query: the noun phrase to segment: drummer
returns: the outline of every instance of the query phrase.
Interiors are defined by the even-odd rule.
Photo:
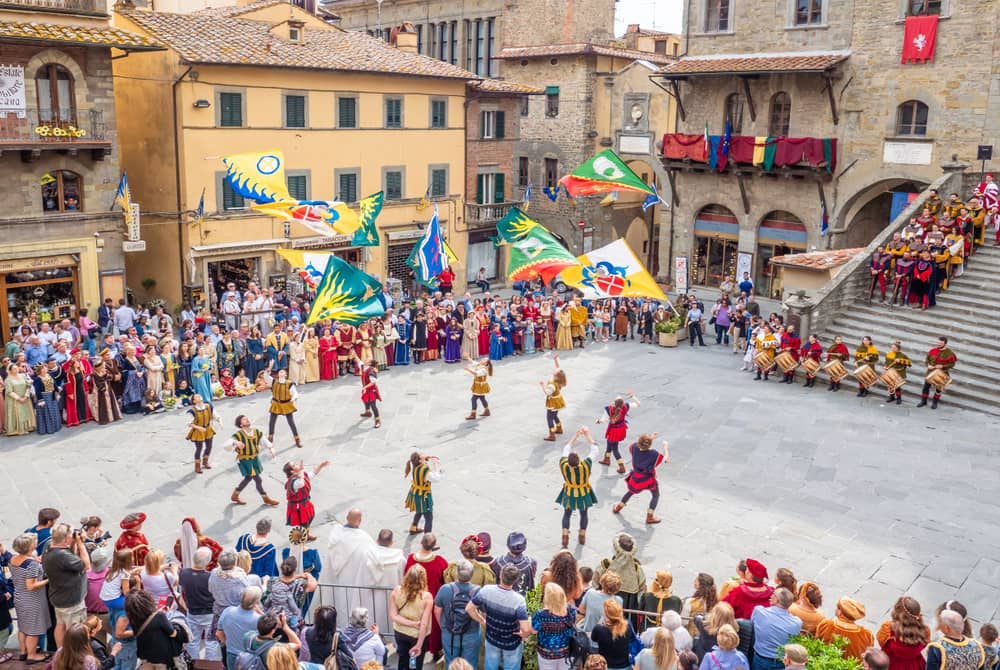
[[[795,363],[788,371],[784,371],[784,376],[783,383],[790,384],[794,383],[795,369],[799,361],[799,356],[802,345],[801,339],[795,331],[794,325],[789,324],[786,328],[780,339],[780,354],[788,353],[794,359]]]
[[[801,348],[800,355],[806,375],[806,380],[803,386],[812,388],[815,384],[816,372],[819,370],[823,349],[815,334],[810,334],[807,343]]]
[[[761,380],[762,374],[765,381],[767,381],[769,376],[770,371],[774,366],[775,351],[779,343],[778,339],[774,334],[771,327],[768,323],[764,323],[760,328],[754,346],[758,353],[754,360],[757,367],[757,372],[755,380]]]
[[[912,366],[912,363],[908,356],[901,351],[901,343],[897,340],[891,346],[890,351],[886,353],[884,374],[893,371],[900,376],[903,382],[905,382],[908,367]],[[902,405],[902,382],[895,390],[889,393],[887,400],[888,403],[892,403],[894,399],[897,405]]]
[[[836,336],[833,345],[826,351],[827,368],[831,367],[830,364],[834,362],[839,362],[843,367],[850,355],[849,350],[843,342],[841,336]],[[839,391],[841,381],[843,377],[837,378],[831,372],[831,379],[828,391]]]
[[[874,345],[870,336],[864,336],[861,343],[856,350],[854,355],[856,371],[866,365],[871,366],[873,371],[875,365],[880,361],[880,355],[878,350]],[[859,386],[858,397],[866,397],[869,393],[867,387],[859,380]]]
[[[938,340],[937,346],[931,349],[926,356],[927,375],[922,390],[922,398],[917,407],[926,406],[931,386],[936,386],[932,404],[932,409],[937,409],[945,385],[950,378],[950,371],[957,362],[957,358],[953,351],[948,347],[948,338],[942,335]],[[939,385],[930,381],[935,372],[943,373],[943,378]]]

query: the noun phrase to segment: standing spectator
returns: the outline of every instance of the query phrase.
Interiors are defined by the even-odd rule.
[[[580,628],[584,633],[590,634],[603,617],[603,608],[606,601],[613,598],[621,605],[623,600],[618,594],[621,588],[621,579],[614,571],[606,570],[597,579],[600,588],[591,588],[584,594],[580,605],[579,612],[583,617]]]
[[[87,582],[86,573],[90,568],[90,557],[86,550],[82,533],[72,530],[69,524],[59,524],[53,528],[50,545],[42,559],[43,567],[48,579],[48,597],[56,615],[55,636],[57,646],[62,646],[66,628],[72,624],[85,622],[87,614],[85,599],[87,592]]]
[[[134,311],[126,303],[124,299],[119,299],[119,306],[113,311],[112,319],[115,331],[119,335],[126,335],[130,329],[134,327],[138,319]]]
[[[980,642],[967,636],[964,631],[967,624],[965,617],[957,611],[950,609],[945,609],[938,614],[938,630],[942,635],[938,640],[927,645],[927,670],[959,670],[963,668],[984,668],[986,655]]]
[[[754,653],[750,670],[782,670],[785,664],[779,654],[779,649],[786,645],[791,637],[798,634],[802,628],[802,620],[788,612],[788,608],[793,604],[795,597],[791,591],[783,587],[775,590],[770,599],[771,607],[757,606],[753,609],[751,618],[754,634]]]
[[[561,670],[569,664],[570,642],[573,634],[576,617],[576,608],[567,603],[565,591],[557,584],[551,582],[545,585],[543,596],[543,608],[533,615],[531,625],[532,629],[538,636],[537,652],[539,670]]]
[[[659,626],[649,628],[639,636],[644,646],[648,647],[652,646],[658,628],[666,629],[671,634],[675,650],[680,653],[692,651],[694,643],[693,638],[683,625],[683,621],[679,613],[673,610],[667,610],[662,613]]]
[[[101,333],[105,335],[111,331],[109,329],[112,325],[112,317],[114,310],[112,298],[106,298],[100,307],[98,313],[98,324],[101,330]]]
[[[819,608],[822,603],[822,594],[820,588],[814,582],[806,581],[799,586],[798,599],[789,609],[790,613],[800,618],[803,623],[803,631],[811,635],[815,635],[817,626],[826,617]]]
[[[613,557],[602,559],[595,574],[600,582],[600,577],[607,570],[614,572],[620,579],[620,587],[618,592],[624,609],[639,610],[639,597],[645,590],[646,576],[640,563],[634,556],[636,550],[635,541],[632,536],[627,533],[620,533],[613,539]],[[635,626],[637,619],[633,616],[630,618]]]
[[[746,580],[740,583],[725,594],[722,600],[732,606],[736,619],[749,619],[755,607],[759,605],[768,606],[774,588],[766,584],[768,573],[766,567],[758,561],[749,558],[741,564],[747,566],[744,575]]]
[[[226,607],[219,616],[215,632],[216,638],[226,649],[226,670],[236,670],[238,654],[241,650],[244,637],[251,632],[256,633],[258,619],[262,616],[260,607],[262,592],[258,586],[248,586],[243,591],[238,605]]]
[[[85,307],[79,310],[79,319],[78,317],[80,339],[83,345],[87,348],[88,354],[92,359],[96,354],[96,346],[97,338],[100,332],[100,326],[88,318],[88,311]]]
[[[508,535],[507,541],[508,553],[497,560],[497,571],[501,570],[506,565],[512,565],[518,569],[520,577],[518,581],[514,586],[514,590],[523,595],[535,588],[535,578],[537,571],[537,561],[525,555],[527,541],[525,535],[517,530]]]
[[[434,601],[434,616],[441,629],[442,643],[445,659],[445,665],[449,666],[454,659],[462,658],[474,667],[478,660],[481,632],[479,623],[467,614],[465,608],[479,589],[471,583],[474,564],[468,560],[463,559],[458,562],[456,569],[457,581],[445,584],[439,589]]]
[[[722,344],[729,345],[729,334],[732,323],[731,316],[730,307],[724,298],[720,298],[716,303],[713,309],[713,314],[716,337],[716,344]]]
[[[159,341],[167,336],[173,334],[173,320],[171,316],[165,312],[163,306],[157,306],[150,321],[150,327],[152,331],[156,336]]]
[[[681,598],[671,592],[673,576],[669,570],[661,570],[656,572],[655,577],[648,591],[640,597],[640,610],[647,612],[655,612],[659,615],[669,610],[680,613],[683,606]],[[654,627],[660,625],[659,616],[655,617],[648,617],[646,622],[649,627]]]
[[[163,610],[158,608],[154,599],[148,592],[141,590],[131,590],[125,598],[125,610],[129,625],[135,633],[137,657],[140,661],[140,667],[152,670],[151,666],[161,666],[172,667],[174,655],[173,639],[177,635]]]
[[[745,655],[737,649],[740,639],[734,627],[728,624],[724,624],[719,628],[716,636],[717,644],[714,649],[705,654],[699,670],[735,670],[739,668],[749,669],[750,664]]]
[[[717,635],[724,625],[730,625],[734,631],[739,631],[739,625],[734,616],[732,607],[726,602],[717,602],[707,614],[699,613],[693,617],[693,622],[697,635],[693,646],[693,650],[699,658],[703,658],[706,654],[710,652],[717,643]]]
[[[788,644],[784,646],[783,665],[786,670],[805,670],[808,659],[808,652],[802,645],[796,644]]]
[[[834,619],[825,619],[816,626],[816,637],[828,643],[833,641],[834,636],[844,637],[848,642],[842,653],[846,657],[862,658],[866,650],[873,644],[874,640],[871,631],[855,623],[858,619],[863,619],[866,613],[864,605],[857,601],[847,597],[842,597],[837,603]],[[930,666],[929,653],[928,656],[928,670],[932,670]]]
[[[606,659],[609,670],[627,670],[632,667],[629,661],[629,652],[636,634],[624,615],[622,606],[616,600],[609,600],[604,603],[604,619],[592,631],[591,638],[598,648],[598,653]]]
[[[267,600],[268,613],[281,613],[293,628],[300,629],[300,623],[303,617],[303,612],[300,604],[297,600],[297,595],[303,595],[303,601],[305,594],[314,592],[317,587],[317,583],[312,575],[307,572],[298,573],[298,560],[293,556],[285,557],[280,566],[278,578],[270,581],[270,593]]]
[[[456,277],[450,266],[446,266],[438,276],[439,284],[438,289],[444,294],[452,292],[453,288],[453,283]],[[414,291],[412,295],[416,296],[416,291]]]
[[[60,512],[53,508],[46,507],[39,510],[37,517],[37,525],[29,528],[24,531],[26,533],[35,533],[37,540],[37,555],[40,556],[44,554],[50,541],[52,528],[60,517]]]
[[[265,614],[257,620],[257,636],[246,636],[240,650],[256,655],[266,667],[273,667],[267,662],[272,649],[287,647],[296,652],[301,646],[301,642],[294,630],[290,627],[286,619],[282,615]],[[279,634],[290,641],[286,644],[279,642]]]
[[[749,296],[753,293],[754,283],[750,277],[749,272],[744,272],[742,280],[739,282],[738,287],[739,291],[743,294]]]
[[[209,589],[213,598],[213,613],[217,621],[222,612],[228,607],[239,605],[242,601],[243,592],[249,584],[247,574],[241,569],[237,567],[237,556],[235,552],[226,549],[218,556],[218,567],[211,573],[208,584]]]
[[[10,570],[14,588],[13,603],[18,622],[18,638],[21,657],[32,664],[46,660],[46,656],[38,651],[38,638],[45,635],[51,624],[49,613],[46,586],[48,582],[36,553],[38,543],[36,534],[29,532],[25,532],[14,539],[12,546],[15,554],[10,561]]]
[[[382,664],[386,657],[386,648],[379,633],[378,625],[369,622],[368,610],[363,607],[356,607],[351,611],[348,625],[341,633],[341,638],[350,650],[356,663],[359,668],[369,661],[375,661]]]
[[[635,666],[637,670],[676,670],[678,659],[673,637],[669,631],[663,628],[656,628],[651,646],[641,650],[635,658]]]
[[[704,346],[702,324],[703,312],[697,302],[692,302],[688,308],[685,320],[685,326],[689,335],[690,346],[694,346],[696,336],[700,346]]]
[[[181,590],[187,609],[186,620],[191,632],[191,640],[185,645],[188,653],[194,660],[200,658],[200,649],[204,640],[205,660],[221,660],[221,653],[218,642],[212,634],[214,599],[209,588],[210,573],[207,568],[212,558],[212,549],[202,546],[195,551],[192,567],[185,567],[180,571],[179,580]]]
[[[923,654],[926,646],[930,640],[930,630],[924,623],[919,602],[908,596],[902,596],[896,602],[891,611],[891,620],[883,623],[876,635],[879,645],[888,657],[893,670],[922,670],[926,664]],[[993,664],[988,664],[984,670],[992,670]]]
[[[240,304],[235,293],[227,291],[223,302],[220,309],[223,315],[226,328],[229,331],[236,331],[240,320],[241,308]]]
[[[467,606],[467,612],[485,628],[485,647],[484,670],[497,670],[501,667],[512,670],[520,669],[523,650],[523,640],[531,635],[531,626],[524,597],[512,589],[520,578],[520,573],[514,565],[508,565],[500,570],[500,584],[482,587]]]
[[[405,574],[402,584],[394,589],[390,598],[390,617],[393,623],[398,659],[398,670],[422,670],[424,653],[423,645],[431,629],[431,615],[433,607],[433,597],[427,589],[427,573],[421,565],[413,565]]]

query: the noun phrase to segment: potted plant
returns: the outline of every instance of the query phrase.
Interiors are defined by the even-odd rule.
[[[677,331],[683,326],[679,316],[675,315],[664,321],[655,324],[654,329],[658,336],[658,344],[663,347],[677,347]]]

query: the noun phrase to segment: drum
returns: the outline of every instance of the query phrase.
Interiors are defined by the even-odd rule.
[[[893,393],[905,384],[905,378],[894,369],[887,369],[881,376],[879,380],[887,389],[890,394]]]
[[[755,355],[753,359],[754,364],[763,372],[770,372],[770,370],[774,368],[775,364],[774,360],[765,350]]]
[[[935,388],[939,393],[945,389],[950,384],[952,380],[949,374],[945,370],[935,369],[926,376],[925,381],[935,387]]]
[[[848,371],[841,360],[837,359],[833,359],[826,364],[823,369],[830,377],[832,382],[839,382],[849,375]]]
[[[792,371],[798,366],[798,362],[791,352],[785,351],[776,356],[775,361],[782,371],[782,372],[786,374]]]
[[[871,365],[865,364],[854,369],[851,374],[855,376],[861,385],[866,388],[873,386],[878,381],[879,377]]]
[[[809,357],[802,362],[802,367],[805,372],[810,376],[815,376],[817,372],[821,367],[819,362],[813,358]]]

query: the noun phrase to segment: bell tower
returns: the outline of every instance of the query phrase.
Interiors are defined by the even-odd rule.
[[[504,8],[504,23],[503,46],[534,46],[588,42],[605,43],[614,38],[614,16],[616,0],[506,0]]]

